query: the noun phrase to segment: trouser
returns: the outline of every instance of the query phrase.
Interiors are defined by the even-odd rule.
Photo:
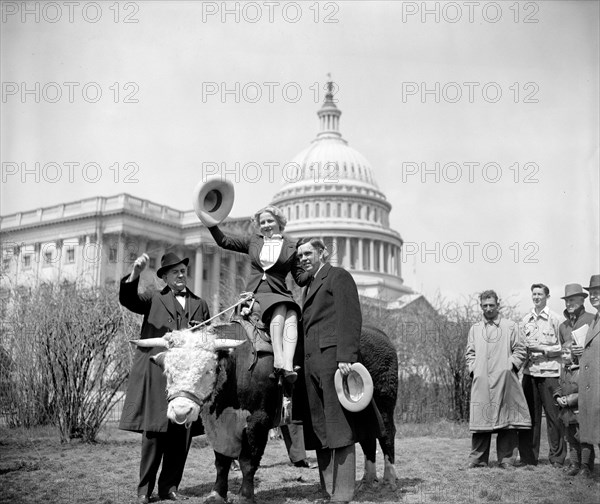
[[[355,444],[343,447],[332,449],[325,448],[316,450],[321,487],[322,491],[330,496],[332,502],[350,502],[353,498],[356,475],[355,452]]]
[[[571,465],[578,466],[587,466],[591,471],[593,470],[595,453],[593,445],[586,443],[581,443],[579,440],[579,424],[569,424],[565,430],[566,437],[569,447],[569,458]]]
[[[143,431],[140,467],[140,479],[137,491],[138,495],[147,495],[148,497],[152,494],[155,484],[157,473],[162,460],[162,467],[158,482],[158,491],[161,496],[177,490],[182,478],[185,464],[192,439],[190,429],[186,429],[185,426],[169,422],[167,432],[153,432]]]
[[[472,432],[472,450],[469,457],[469,462],[476,464],[484,463],[487,465],[489,461],[491,438],[492,433],[497,433],[497,437],[496,446],[498,462],[514,465],[516,460],[518,439],[516,430],[512,429],[503,429],[491,432]]]
[[[553,391],[559,386],[558,378],[546,377],[535,377],[524,373],[522,385],[532,422],[532,428],[528,430],[519,430],[518,443],[521,463],[537,465],[539,459],[542,413],[542,406],[546,415],[547,433],[549,448],[549,459],[551,463],[563,464],[566,457],[567,449],[564,437],[564,428],[559,416],[559,409],[553,398]]]
[[[306,456],[303,433],[303,426],[300,424],[292,424],[286,425],[281,425],[280,428],[285,444],[289,457],[292,463],[299,462],[306,459]]]

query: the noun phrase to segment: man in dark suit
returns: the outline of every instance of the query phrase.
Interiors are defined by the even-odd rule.
[[[161,499],[178,500],[177,492],[191,442],[192,430],[170,422],[167,417],[166,379],[159,367],[150,361],[150,357],[160,352],[161,348],[143,348],[137,347],[128,383],[128,387],[119,428],[143,433],[139,483],[137,491],[139,504],[148,503],[154,487],[159,466],[162,460],[162,468],[158,483],[158,492]],[[163,290],[149,295],[139,295],[138,290],[140,273],[145,268],[149,258],[145,253],[135,260],[131,274],[121,280],[119,296],[120,303],[133,312],[144,316],[140,335],[142,339],[160,337],[170,331],[184,329],[210,318],[207,303],[186,288],[188,258],[180,259],[175,253],[168,253],[162,257],[157,274],[167,285]]]
[[[366,418],[346,411],[339,402],[334,383],[334,376],[337,370],[344,376],[349,374],[352,363],[358,362],[362,317],[357,288],[352,276],[342,268],[331,266],[327,261],[327,252],[322,240],[314,238],[299,240],[297,251],[301,265],[307,273],[312,274],[312,279],[305,289],[302,316],[304,332],[304,369],[310,415],[310,422],[315,439],[305,436],[306,448],[316,450],[322,491],[335,503],[348,502],[353,499],[356,470],[355,463],[355,443],[362,439],[360,422]],[[369,430],[369,435],[377,436],[379,425],[375,416],[373,420],[367,420],[363,427]]]

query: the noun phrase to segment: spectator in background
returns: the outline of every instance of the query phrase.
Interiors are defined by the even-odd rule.
[[[470,417],[469,427],[472,432],[472,449],[469,459],[468,468],[484,467],[488,465],[492,432],[497,434],[497,455],[500,468],[507,469],[515,465],[518,444],[517,429],[530,429],[531,421],[526,401],[518,377],[518,372],[526,358],[526,350],[521,338],[517,324],[500,316],[498,295],[492,290],[486,290],[480,296],[480,305],[483,312],[483,320],[473,325],[469,332],[466,353],[466,362],[472,378]]]
[[[549,460],[554,466],[562,467],[566,456],[566,444],[564,440],[564,429],[560,420],[558,407],[553,397],[553,393],[558,386],[561,366],[561,345],[559,339],[560,320],[558,315],[551,311],[547,305],[550,294],[549,288],[540,282],[531,286],[532,299],[534,307],[522,320],[522,330],[527,353],[527,359],[523,371],[522,385],[532,423],[532,429],[518,431],[520,462],[527,465],[537,465],[539,457],[542,415],[542,407],[546,414],[547,433],[549,446]]]
[[[600,446],[600,273],[591,277],[589,286],[584,289],[589,291],[590,302],[597,312],[588,330],[580,359],[579,390],[579,408],[580,442]],[[582,469],[584,475],[590,476],[587,472]]]
[[[568,443],[570,464],[566,471],[570,477],[578,474],[590,475],[593,466],[594,454],[593,445],[580,442],[578,418],[578,384],[579,366],[577,358],[571,351],[572,342],[568,341],[563,347],[561,375],[559,381],[559,387],[555,390],[554,394],[559,410],[559,415],[565,427],[566,439]]]

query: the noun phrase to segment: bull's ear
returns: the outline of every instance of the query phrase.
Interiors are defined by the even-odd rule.
[[[150,357],[150,359],[153,363],[157,365],[164,371],[165,367],[164,368],[164,363],[165,357],[167,352],[160,352],[160,353]]]

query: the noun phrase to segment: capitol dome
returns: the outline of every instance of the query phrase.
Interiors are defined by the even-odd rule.
[[[363,155],[349,145],[339,132],[339,121],[341,114],[333,99],[333,82],[328,82],[328,90],[323,105],[317,113],[320,123],[320,130],[315,139],[290,162],[284,166],[284,185],[271,202],[282,209],[288,218],[286,232],[295,237],[315,236],[323,239],[331,252],[330,263],[345,267],[353,276],[362,295],[389,300],[412,293],[411,289],[402,284],[400,255],[403,242],[398,232],[389,228],[389,214],[392,206],[377,186],[371,165]]]

